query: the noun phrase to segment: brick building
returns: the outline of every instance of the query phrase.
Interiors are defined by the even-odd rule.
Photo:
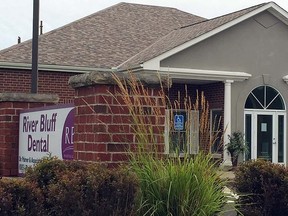
[[[286,163],[287,142],[286,129],[287,116],[286,101],[288,101],[286,62],[287,51],[288,17],[287,12],[271,1],[209,20],[172,8],[123,3],[108,8],[47,33],[39,36],[39,93],[58,95],[60,104],[74,101],[76,109],[75,159],[92,160],[100,159],[111,163],[121,160],[125,141],[120,139],[116,120],[126,113],[111,113],[104,103],[114,104],[113,99],[107,96],[107,89],[114,91],[115,84],[108,80],[112,72],[126,74],[128,70],[148,83],[149,88],[153,89],[151,97],[158,91],[159,86],[150,83],[153,76],[168,77],[172,84],[168,89],[170,99],[183,98],[184,92],[188,88],[188,95],[195,99],[196,90],[204,92],[209,103],[211,126],[215,117],[223,116],[222,131],[225,127],[224,143],[228,142],[227,135],[234,131],[243,131],[251,153],[246,157],[254,159],[264,157],[276,163]],[[27,41],[0,51],[0,78],[4,81],[0,87],[1,93],[22,93],[29,92],[30,81],[31,41]],[[189,133],[194,134],[193,142],[182,143],[194,153],[198,151],[200,137],[195,126]],[[160,143],[164,146],[163,151],[170,153],[165,122],[161,121],[163,139]],[[6,138],[1,135],[0,150],[1,161],[8,159]],[[231,164],[230,157],[222,148],[218,153],[223,154],[224,163]],[[135,143],[135,136],[129,131],[124,131],[130,140],[130,147]],[[3,110],[1,121],[7,123],[9,113]],[[101,117],[106,127],[90,119]],[[162,119],[167,119],[165,112],[169,107],[163,107]],[[180,113],[187,122],[187,113]],[[77,78],[71,78],[68,86],[68,79],[75,74]],[[10,144],[16,146],[17,139]]]

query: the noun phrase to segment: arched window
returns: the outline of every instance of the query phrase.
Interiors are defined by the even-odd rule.
[[[269,86],[261,86],[256,88],[251,92],[246,100],[245,107],[245,109],[255,109],[274,110],[285,110],[285,106],[282,97],[278,91],[273,88]]]

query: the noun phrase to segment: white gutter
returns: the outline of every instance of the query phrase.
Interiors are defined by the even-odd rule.
[[[141,64],[133,66],[131,66],[128,68],[124,68],[112,67],[113,72],[114,71],[121,72],[134,72],[143,71],[143,68]]]
[[[160,70],[157,72],[161,75],[166,75],[170,77],[168,78],[175,79],[196,80],[204,80],[219,81],[230,80],[239,81],[243,81],[249,79],[251,76],[251,74],[245,72],[225,71],[206,70],[196,69],[192,69],[174,68],[160,67]],[[144,72],[147,73],[156,73],[151,71],[152,72]]]
[[[87,73],[92,71],[107,72],[115,71],[115,70],[107,68],[86,67],[69,66],[57,65],[53,65],[39,64],[38,68],[39,70],[48,71],[64,72],[75,73]],[[31,70],[31,63],[18,63],[4,62],[0,62],[0,70],[1,68],[10,69],[20,69]]]

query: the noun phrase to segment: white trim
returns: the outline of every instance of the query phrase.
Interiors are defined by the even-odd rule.
[[[175,68],[161,67],[159,71],[158,72],[159,75],[165,75],[172,79],[176,79],[195,80],[202,80],[221,81],[230,80],[239,81],[243,81],[249,79],[251,76],[251,74],[244,72],[223,71],[209,70],[195,69],[191,69]],[[151,73],[155,74],[155,71],[145,71],[144,73],[148,74]]]
[[[76,73],[85,73],[95,71],[101,71],[105,72],[114,71],[114,70],[106,68],[85,67],[70,66],[56,65],[39,64],[38,69],[38,70],[49,71],[63,72]],[[18,63],[4,62],[0,62],[0,70],[1,68],[10,69],[18,69],[31,70],[31,63]]]
[[[143,63],[143,68],[147,70],[159,70],[160,68],[160,61],[177,53],[196,44],[221,32],[229,28],[234,26],[239,23],[252,17],[268,9],[273,9],[283,16],[277,17],[287,24],[287,20],[284,19],[288,19],[288,13],[276,4],[274,2],[270,2],[263,6],[248,13],[233,20],[214,29],[189,41],[174,48],[158,56]],[[271,13],[276,16],[277,12],[276,14],[273,10]]]
[[[199,110],[190,110],[188,114],[188,118],[190,122],[188,125],[190,124],[189,137],[189,141],[188,146],[189,154],[198,154],[199,152],[199,143],[200,145],[199,137],[200,133],[199,128]]]
[[[164,154],[167,154],[168,156],[169,152],[169,142],[170,138],[169,140],[170,136],[169,137],[170,129],[170,111],[169,109],[165,109],[165,122],[164,137],[164,145],[165,143],[164,147],[165,145],[164,150]]]

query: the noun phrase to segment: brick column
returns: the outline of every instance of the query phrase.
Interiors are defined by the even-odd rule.
[[[33,94],[17,93],[1,93],[0,96],[0,159],[0,176],[16,176],[18,173],[19,137],[19,114],[20,110],[25,109],[45,106],[55,104],[58,100],[58,96],[54,95]]]
[[[117,86],[113,81],[110,74],[103,74],[105,75],[104,79],[101,75],[101,73],[96,76],[92,73],[91,75],[80,75],[70,79],[70,85],[72,81],[75,89],[75,107],[76,109],[74,130],[75,128],[74,141],[74,159],[78,160],[93,161],[98,161],[106,164],[111,167],[116,166],[128,160],[128,155],[127,151],[132,151],[137,147],[136,138],[133,128],[135,124],[132,119],[128,109],[124,102]],[[164,140],[163,136],[164,132],[164,126],[165,110],[164,105],[159,104],[160,108],[162,105],[162,114],[157,118],[161,121],[155,121],[152,127],[155,128],[154,134],[157,138],[159,148],[163,153],[164,147]],[[159,87],[149,88],[150,97],[156,100],[159,99]],[[75,84],[74,78],[80,81]]]

